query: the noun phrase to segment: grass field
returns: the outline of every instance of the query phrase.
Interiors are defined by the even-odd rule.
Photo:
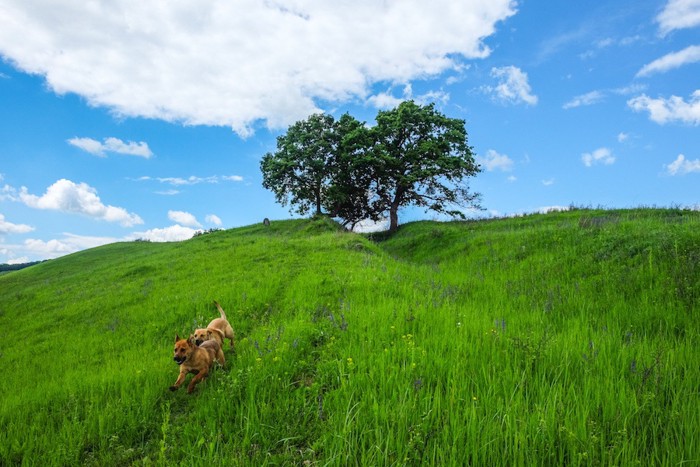
[[[422,222],[403,225],[394,236],[373,238],[342,232],[326,219],[281,221],[206,234],[182,243],[120,243],[92,249],[0,276],[0,366],[0,465],[347,465],[370,466],[407,465],[605,465],[700,465],[700,212],[672,209],[580,210],[507,219],[444,223]],[[167,391],[179,372],[171,357],[175,334],[186,335],[218,315],[212,300],[221,302],[237,334],[236,352],[226,349],[227,368],[219,368],[192,393]]]

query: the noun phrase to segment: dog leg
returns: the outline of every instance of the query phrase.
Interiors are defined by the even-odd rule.
[[[225,367],[225,356],[223,350],[220,348],[219,347],[217,354],[216,359],[221,366],[224,367]]]
[[[199,371],[196,376],[193,377],[188,386],[188,391],[187,389],[188,394],[191,394],[194,390],[196,385],[207,376],[208,372],[208,368],[206,368]]]
[[[176,391],[181,386],[185,379],[187,373],[185,372],[180,372],[178,378],[174,384],[169,389],[172,391]]]

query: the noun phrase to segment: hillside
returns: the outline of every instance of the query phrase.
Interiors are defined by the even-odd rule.
[[[0,276],[0,328],[4,334],[0,363],[4,370],[0,385],[0,465],[519,465],[673,465],[700,462],[700,416],[699,411],[700,211],[642,209],[618,211],[579,210],[509,219],[444,223],[420,222],[404,225],[393,237],[375,240],[342,231],[325,219],[282,221],[211,233],[180,243],[119,243],[88,250]],[[179,371],[171,356],[176,332],[184,336],[218,316],[213,299],[222,304],[237,334],[236,351],[226,348],[227,368],[219,368],[193,393],[167,391]]]

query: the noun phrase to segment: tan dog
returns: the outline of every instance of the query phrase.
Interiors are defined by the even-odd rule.
[[[210,340],[215,340],[223,347],[225,337],[230,340],[230,347],[234,348],[234,332],[232,327],[228,321],[225,312],[217,301],[213,301],[218,309],[221,317],[212,320],[206,328],[202,328],[194,330],[195,344],[200,345],[204,342]]]
[[[208,375],[215,360],[223,366],[225,365],[225,358],[221,347],[217,341],[213,340],[204,342],[201,346],[197,346],[193,335],[188,339],[182,339],[176,334],[174,353],[174,359],[180,367],[180,372],[177,381],[170,388],[171,392],[177,390],[183,383],[188,373],[195,373],[188,386],[187,392],[192,393],[198,383]]]

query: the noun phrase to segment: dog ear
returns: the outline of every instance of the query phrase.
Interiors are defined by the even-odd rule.
[[[192,346],[196,346],[195,336],[194,335],[190,335],[190,337],[188,339],[188,343]]]
[[[215,329],[215,328],[213,329],[209,329],[209,333],[215,332],[218,333],[222,340],[226,337],[225,336],[224,332],[219,329]]]
[[[179,336],[179,333],[176,333],[176,337],[175,342],[179,342],[177,341],[181,340]]]

